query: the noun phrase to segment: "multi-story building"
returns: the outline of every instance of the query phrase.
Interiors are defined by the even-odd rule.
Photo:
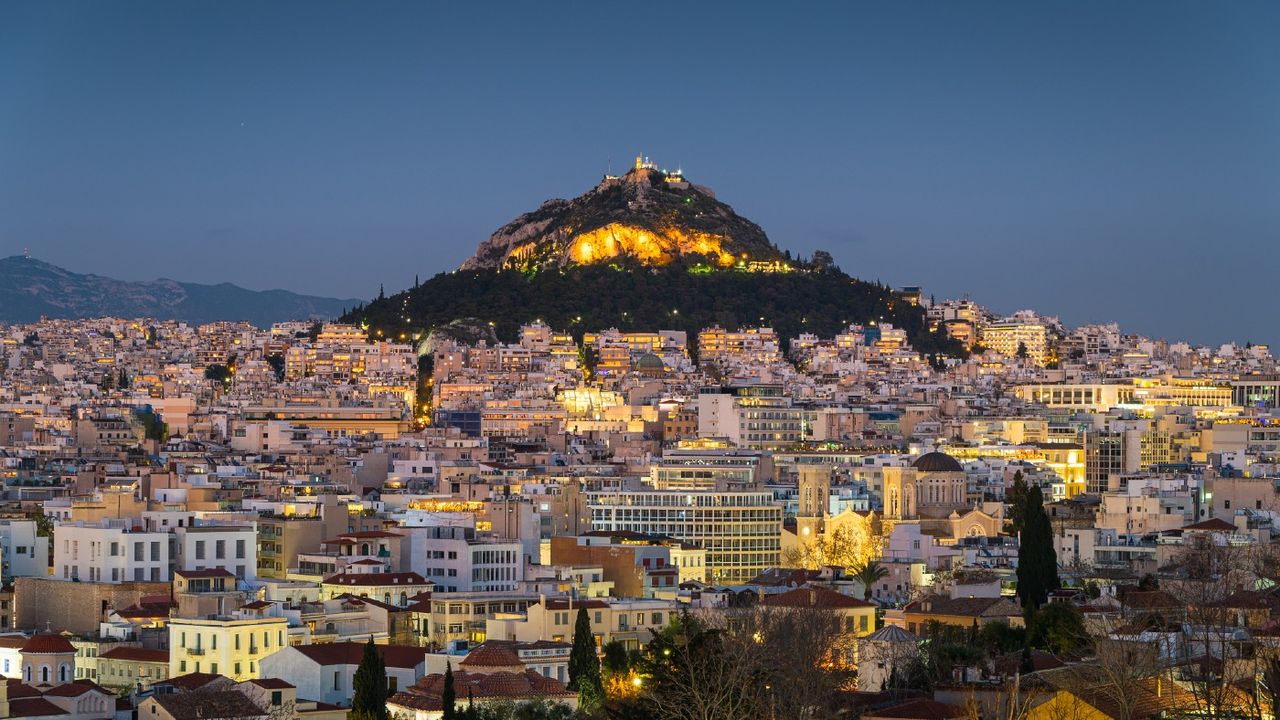
[[[564,642],[572,640],[577,613],[580,607],[586,608],[592,634],[598,647],[614,641],[620,642],[629,649],[640,649],[673,620],[679,609],[678,601],[647,599],[593,599],[583,600],[561,599],[548,599],[544,602],[528,606],[523,613],[509,614],[504,613],[486,623],[486,636],[491,640],[526,642],[541,640]]]
[[[519,541],[504,541],[480,536],[472,527],[448,526],[402,527],[397,530],[407,538],[401,543],[408,567],[434,583],[437,589],[443,592],[463,592],[478,591],[507,592],[515,590],[518,582],[523,579],[524,549]]]
[[[724,437],[736,445],[767,450],[786,449],[813,438],[818,414],[813,408],[795,406],[781,385],[754,385],[719,389],[705,389],[698,397],[698,434],[703,437]]]
[[[983,326],[981,332],[981,342],[987,349],[1009,358],[1024,356],[1031,362],[1038,366],[1044,366],[1048,360],[1048,327],[1036,318],[1019,315],[1015,316]]]
[[[149,532],[116,523],[106,522],[102,524],[67,524],[56,526],[54,537],[54,576],[64,580],[112,583],[135,581],[169,581],[172,576],[172,534],[165,532]]]
[[[782,505],[774,500],[772,492],[752,491],[728,492],[702,491],[606,490],[587,493],[595,530],[610,532],[631,532],[649,535],[663,535],[700,546],[706,551],[707,580],[713,583],[742,583],[780,562]]]
[[[42,576],[47,574],[49,555],[49,538],[39,536],[36,522],[30,520],[0,519],[0,586],[9,585],[14,577],[29,576]]]
[[[168,673],[172,676],[194,673],[221,674],[238,681],[260,678],[260,660],[288,646],[288,621],[283,617],[256,614],[243,610],[229,615],[219,615],[197,618],[172,617],[168,624],[170,655]]]
[[[256,579],[257,567],[257,532],[253,525],[198,525],[175,528],[176,550],[174,561],[177,569],[198,570],[209,568],[224,568],[242,580],[252,581]]]

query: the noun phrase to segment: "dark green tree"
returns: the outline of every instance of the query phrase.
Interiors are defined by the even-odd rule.
[[[1015,536],[1023,530],[1023,520],[1025,516],[1028,487],[1021,470],[1015,472],[1012,486],[1007,493],[1006,502],[1008,508],[1005,529],[1008,534]]]
[[[279,352],[266,355],[265,359],[274,372],[277,382],[284,380],[286,363],[284,357]]]
[[[1039,486],[1032,486],[1028,491],[1019,546],[1017,577],[1018,584],[1017,593],[1024,610],[1032,610],[1044,604],[1050,592],[1060,587],[1057,569],[1056,551],[1054,550],[1052,532],[1048,516],[1043,507],[1043,494]]]
[[[630,668],[630,656],[625,646],[620,640],[612,640],[602,647],[603,657],[602,666],[604,671],[613,674],[625,674]]]
[[[579,704],[591,709],[603,696],[603,691],[599,660],[587,610],[584,605],[580,605],[577,614],[569,663],[569,679],[568,688],[579,693]]]
[[[443,720],[459,720],[459,714],[456,707],[456,691],[454,687],[454,679],[451,662],[447,662],[443,680],[443,685],[441,697],[443,716]]]
[[[216,383],[227,383],[231,377],[230,369],[226,365],[220,364],[209,364],[203,373],[205,378]]]
[[[1025,342],[1019,342],[1016,352],[1016,356],[1021,359],[1025,359],[1029,356],[1029,352]]]
[[[364,649],[361,661],[354,676],[352,702],[350,716],[351,720],[390,720],[386,704],[388,682],[384,663],[375,646],[371,636]]]
[[[1027,640],[1030,647],[1044,650],[1056,654],[1078,654],[1087,648],[1089,640],[1082,614],[1067,603],[1048,603],[1034,611],[1028,619],[1027,632]]]

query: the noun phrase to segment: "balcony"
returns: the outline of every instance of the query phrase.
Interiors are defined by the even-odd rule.
[[[205,653],[204,649],[200,647],[195,647],[191,648],[187,648],[187,654],[190,656],[203,656]]]

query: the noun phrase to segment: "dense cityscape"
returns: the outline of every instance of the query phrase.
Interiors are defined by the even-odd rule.
[[[931,363],[890,324],[851,325],[836,337],[780,337],[769,327],[580,334],[528,323],[515,343],[461,342],[441,332],[401,343],[335,322],[190,324],[132,319],[52,320],[0,327],[0,438],[5,497],[0,655],[8,689],[0,714],[15,717],[163,717],[273,718],[587,716],[652,717],[1036,717],[1270,716],[1280,604],[1273,526],[1279,496],[1280,376],[1267,346],[1202,347],[1127,334],[1113,324],[1071,328],[1028,310],[1001,317],[970,300],[933,301],[917,287],[896,293],[971,352]],[[375,664],[381,697],[368,685]]]
[[[0,3],[0,720],[1280,720],[1280,320],[1273,286],[1280,258],[1280,1],[1011,0],[619,3],[296,0],[5,0]]]

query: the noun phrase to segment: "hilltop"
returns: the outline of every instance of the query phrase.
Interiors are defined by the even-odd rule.
[[[498,340],[514,341],[522,324],[540,320],[575,335],[612,328],[627,330],[677,329],[693,336],[704,327],[772,326],[786,339],[806,332],[830,338],[852,323],[887,322],[905,329],[916,348],[925,353],[964,354],[958,343],[929,331],[922,309],[902,300],[888,287],[855,279],[835,267],[828,253],[815,252],[812,260],[801,260],[778,248],[758,225],[740,216],[708,188],[689,183],[681,172],[663,172],[645,158],[637,158],[635,166],[622,177],[606,176],[597,186],[574,200],[548,200],[538,210],[521,215],[495,232],[458,271],[440,274],[407,291],[378,299],[347,314],[346,321],[364,323],[375,337],[422,337],[463,320],[468,327],[489,326]]]
[[[301,295],[283,290],[252,291],[229,283],[212,285],[188,283],[167,279],[140,282],[124,281],[93,274],[79,274],[27,256],[12,256],[0,260],[0,322],[13,323],[36,322],[43,316],[56,319],[74,319],[106,316],[139,317],[200,323],[224,320],[250,322],[262,328],[278,321],[335,318],[361,301]]]
[[[790,259],[775,247],[758,225],[738,215],[730,206],[717,199],[712,189],[689,182],[680,171],[663,171],[646,158],[637,157],[634,166],[623,176],[606,176],[593,189],[572,200],[554,199],[504,225],[480,245],[474,256],[462,264],[461,270],[490,270],[513,269],[530,272],[576,265],[587,265],[628,260],[648,268],[675,265],[700,265],[715,268],[781,263]]]

